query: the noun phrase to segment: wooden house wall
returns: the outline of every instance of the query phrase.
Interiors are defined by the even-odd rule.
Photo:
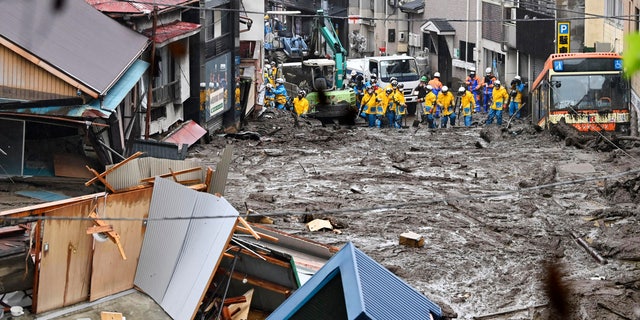
[[[5,46],[0,45],[0,98],[18,99],[27,100],[37,100],[52,99],[70,97],[76,97],[76,93],[77,89],[37,65],[38,61],[31,61],[22,57]]]
[[[35,312],[41,313],[89,300],[94,300],[132,288],[145,230],[143,223],[140,219],[148,216],[152,192],[152,188],[144,189],[98,197],[92,199],[82,198],[78,202],[44,211],[44,216],[57,218],[43,221],[42,244],[36,247],[43,248],[38,271]],[[76,218],[87,217],[94,208],[100,217],[115,218],[128,218],[128,220],[105,220],[119,235],[127,260],[122,258],[115,243],[109,240],[102,242],[94,242],[92,235],[86,233],[87,228],[94,225],[93,221]],[[15,212],[11,215],[21,216],[23,213]],[[72,219],[60,219],[63,217],[71,217]]]

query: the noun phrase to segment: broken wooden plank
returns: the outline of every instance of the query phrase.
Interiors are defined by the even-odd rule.
[[[175,177],[175,176],[179,175],[193,172],[197,171],[202,170],[202,167],[194,167],[192,168],[176,171],[175,172],[170,169],[170,173],[166,173],[159,175],[151,177],[141,179],[140,181],[143,182],[149,182],[153,181],[157,177],[165,178],[171,176]]]
[[[288,297],[292,293],[292,289],[278,284],[261,279],[251,276],[235,272],[231,274],[231,278],[240,281],[244,282],[246,279],[246,283],[255,286],[284,295]],[[219,267],[217,271],[218,272],[229,275],[229,273],[226,269]]]
[[[104,225],[102,226],[96,226],[88,227],[86,231],[87,234],[102,233],[113,231],[113,226],[111,225]]]
[[[88,166],[86,166],[87,169],[95,175],[96,175],[95,179],[96,179],[103,183],[106,188],[111,192],[113,193],[115,192],[115,188],[112,187],[106,180],[103,176],[94,169],[93,169]],[[88,186],[86,182],[85,185],[87,185]]]
[[[223,303],[225,305],[229,305],[233,304],[242,303],[246,302],[247,300],[245,296],[237,296],[239,297],[234,297],[226,298]]]
[[[85,183],[85,186],[89,186],[99,179],[98,177],[104,177],[108,174],[132,160],[139,157],[145,153],[138,151],[129,157],[118,163],[113,166],[97,176],[91,179]],[[89,169],[88,165],[87,168]],[[93,170],[92,168],[90,171]]]
[[[260,240],[261,238],[259,234],[255,232],[251,226],[246,222],[246,220],[241,217],[238,217],[237,220],[243,227],[247,229],[252,236],[257,240]]]
[[[118,233],[114,231],[108,231],[106,233],[112,241],[116,244],[121,255],[124,261],[127,259],[122,245],[120,241],[120,237]],[[92,211],[89,215],[94,221],[98,226],[103,226],[108,225],[102,220],[101,220],[95,211]]]
[[[267,235],[263,233],[257,232],[256,232],[259,236],[265,240],[268,240],[273,242],[277,242],[279,241],[278,238]],[[247,234],[251,234],[250,230],[244,227],[240,226],[236,226],[235,229],[236,230],[243,233]]]
[[[573,232],[571,232],[571,234],[575,241],[587,251],[598,263],[603,264],[603,265],[608,263],[608,261],[601,256],[598,252],[587,244],[583,239],[579,237]]]

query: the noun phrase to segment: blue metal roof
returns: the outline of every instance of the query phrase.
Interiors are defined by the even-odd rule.
[[[5,112],[5,114],[29,114],[51,116],[57,116],[77,118],[108,118],[117,107],[127,94],[140,79],[149,66],[149,63],[141,60],[136,60],[131,66],[108,92],[102,103],[102,108],[100,105],[100,100],[96,99],[92,100],[89,104],[68,106],[53,106],[33,108],[21,108]]]
[[[382,319],[386,320],[429,319],[430,314],[436,319],[442,318],[442,311],[440,307],[358,249],[352,243],[348,243],[335,255],[307,282],[274,311],[267,319],[274,320],[296,318],[296,313],[307,304],[314,304],[331,305],[329,301],[319,301],[312,299],[326,285],[337,276],[341,278],[344,297],[331,297],[331,299],[338,299],[343,298],[346,306],[347,319]]]
[[[100,106],[100,102],[98,99],[94,99],[89,105],[94,108],[98,109],[107,110],[110,112],[114,111],[127,94],[140,79],[149,66],[149,63],[141,60],[136,60],[132,65],[116,83],[106,94],[102,102],[102,106]]]

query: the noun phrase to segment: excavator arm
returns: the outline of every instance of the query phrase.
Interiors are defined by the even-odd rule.
[[[325,16],[324,10],[320,9],[316,13],[318,19],[321,19],[324,25],[320,26],[319,29],[323,37],[333,52],[333,56],[336,66],[336,76],[335,83],[337,88],[342,88],[343,86],[346,70],[346,61],[345,57],[347,52],[339,40],[329,18]]]

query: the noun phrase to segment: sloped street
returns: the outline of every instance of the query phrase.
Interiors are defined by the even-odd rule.
[[[313,119],[299,119],[297,128],[292,115],[275,109],[246,124],[245,131],[257,134],[220,135],[209,144],[195,147],[190,156],[214,167],[225,145],[233,145],[234,151],[225,196],[239,211],[268,216],[274,221],[273,227],[318,241],[341,246],[349,241],[423,293],[463,319],[640,319],[640,284],[639,173],[640,148],[602,152],[565,146],[565,142],[547,132],[540,132],[528,124],[513,122],[509,129],[474,127],[431,130],[411,127],[399,130],[370,128],[360,125],[353,127],[324,127]],[[416,248],[399,245],[399,235],[411,230],[425,239],[424,247]],[[304,225],[312,218],[328,218],[337,230],[309,232]]]

